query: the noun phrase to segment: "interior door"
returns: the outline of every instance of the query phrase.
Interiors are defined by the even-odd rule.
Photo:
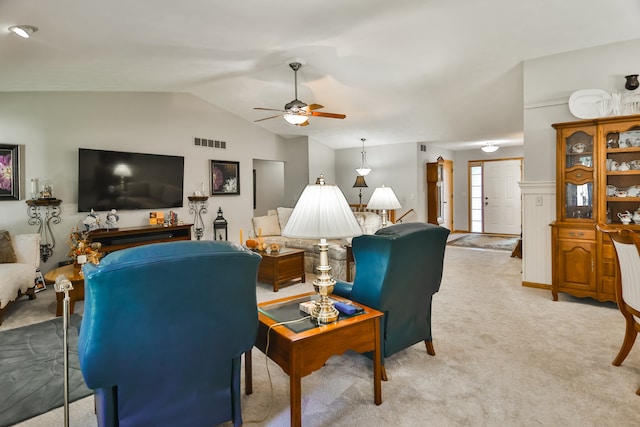
[[[441,166],[441,195],[442,205],[441,210],[442,226],[451,230],[453,230],[453,161],[445,159]]]
[[[521,178],[521,159],[484,162],[483,171],[484,227],[484,233],[509,234],[521,234],[521,197],[519,185]]]

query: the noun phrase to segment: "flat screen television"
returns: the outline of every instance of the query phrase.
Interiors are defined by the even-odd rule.
[[[78,197],[78,212],[87,212],[92,210],[103,211],[114,209],[125,210],[183,207],[184,157],[177,156],[112,151],[80,148],[79,153]]]

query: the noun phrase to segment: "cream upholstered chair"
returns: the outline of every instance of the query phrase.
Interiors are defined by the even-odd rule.
[[[616,366],[620,366],[629,353],[633,346],[640,328],[639,317],[640,319],[640,236],[628,228],[614,228],[598,225],[598,229],[611,237],[617,255],[619,271],[619,279],[616,284],[616,296],[618,307],[626,321],[626,328],[624,340],[621,349],[612,364]],[[635,393],[640,395],[640,388]]]

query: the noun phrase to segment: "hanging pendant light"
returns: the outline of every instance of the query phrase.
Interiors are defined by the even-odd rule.
[[[368,175],[371,171],[371,168],[367,165],[366,160],[366,152],[364,148],[364,143],[366,140],[365,138],[361,138],[362,144],[361,160],[361,164],[360,168],[355,169],[359,176],[364,176]]]

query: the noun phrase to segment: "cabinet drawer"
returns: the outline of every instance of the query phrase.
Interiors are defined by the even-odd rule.
[[[596,234],[595,229],[570,229],[560,228],[558,231],[558,237],[561,239],[570,239],[591,240],[595,240]]]

